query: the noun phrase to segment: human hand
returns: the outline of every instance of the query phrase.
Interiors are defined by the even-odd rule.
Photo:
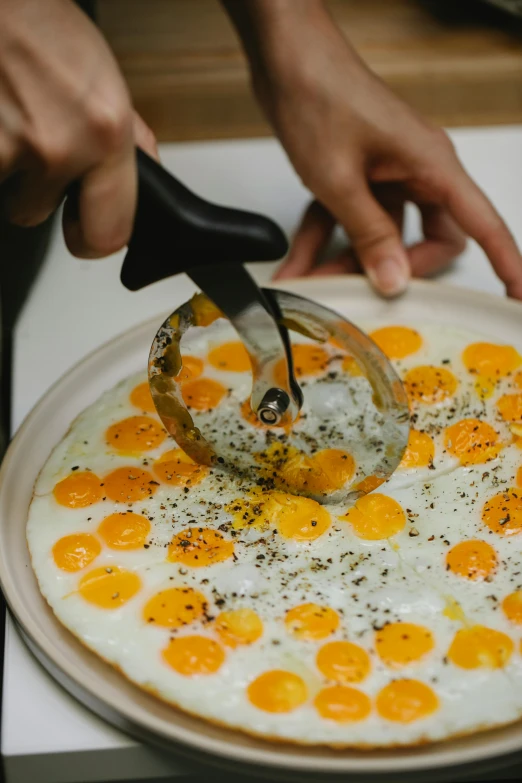
[[[393,297],[406,289],[410,275],[427,275],[443,268],[464,249],[466,236],[472,237],[482,246],[510,295],[522,299],[522,259],[510,232],[494,208],[463,168],[445,132],[429,125],[371,73],[343,37],[319,0],[303,0],[299,5],[286,0],[249,0],[250,29],[243,17],[236,20],[251,60],[254,89],[299,176],[317,199],[305,214],[288,256],[276,275],[277,279],[301,275],[335,273],[363,268],[377,291]],[[414,202],[421,212],[424,240],[406,249],[400,236],[405,202]],[[351,243],[351,249],[322,266],[317,263],[336,223],[342,225]]]
[[[101,257],[117,251],[127,243],[132,229],[137,191],[135,144],[157,157],[155,138],[151,131],[133,111],[126,85],[108,45],[91,21],[69,0],[0,0],[0,208],[11,222],[24,226],[34,226],[45,220],[58,206],[71,183],[78,183],[77,200],[66,200],[63,222],[65,240],[72,254],[84,257]]]

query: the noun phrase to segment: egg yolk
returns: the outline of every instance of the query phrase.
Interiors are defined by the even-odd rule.
[[[455,376],[448,370],[442,367],[426,366],[420,366],[412,369],[407,372],[404,379],[404,387],[411,402],[417,402],[428,405],[440,403],[452,397],[457,390],[458,382]]]
[[[487,423],[473,418],[461,420],[446,429],[444,437],[445,447],[451,455],[459,459],[462,465],[481,464],[497,457],[502,447],[499,441],[498,433]]]
[[[163,659],[170,667],[183,676],[210,675],[218,671],[225,659],[225,654],[223,648],[213,640],[201,635],[191,635],[171,639],[168,645],[163,651]]]
[[[138,575],[131,571],[115,566],[97,568],[84,575],[80,581],[78,590],[82,597],[90,603],[104,609],[117,609],[131,599],[140,589],[141,581]]]
[[[438,698],[429,686],[419,681],[410,679],[404,679],[394,681],[385,686],[377,695],[376,703],[377,711],[382,718],[390,721],[407,724],[426,717],[436,711],[439,706]]]
[[[350,687],[340,685],[336,685],[325,688],[318,693],[314,701],[314,706],[321,717],[340,723],[345,723],[361,721],[368,717],[371,711],[371,703],[369,697],[360,691]]]
[[[386,665],[394,668],[398,668],[420,660],[434,648],[434,640],[430,630],[420,625],[403,622],[394,622],[386,625],[375,634],[375,642],[377,654]]]
[[[184,382],[195,379],[202,375],[204,367],[204,363],[200,358],[188,355],[181,355],[182,366],[176,378],[177,382]]]
[[[293,635],[299,638],[309,640],[317,640],[326,638],[336,630],[339,624],[339,617],[337,613],[329,607],[318,605],[314,603],[305,603],[291,609],[286,613],[285,620],[285,624],[288,631]]]
[[[341,684],[358,683],[367,678],[371,668],[370,659],[367,652],[358,645],[345,641],[333,641],[322,646],[317,655],[316,660],[317,667],[322,674],[330,680]]]
[[[350,524],[355,534],[360,538],[367,540],[379,540],[388,538],[398,533],[404,528],[406,521],[405,513],[399,503],[392,498],[380,493],[373,493],[362,497],[357,500],[354,506],[350,508],[342,518]]]
[[[522,358],[513,347],[506,345],[497,345],[489,343],[480,342],[471,344],[464,350],[462,357],[463,362],[469,372],[486,379],[495,380],[506,376],[514,371],[522,363]]]
[[[161,591],[148,600],[143,610],[143,618],[147,623],[173,629],[182,627],[192,623],[204,615],[207,607],[207,601],[201,593],[189,587],[175,587]]]
[[[288,713],[302,705],[307,699],[308,695],[306,686],[302,678],[291,672],[283,670],[270,670],[257,677],[248,687],[247,694],[250,701],[257,708],[269,713]]]
[[[162,482],[176,486],[193,486],[197,484],[207,475],[208,471],[205,467],[201,466],[196,463],[180,449],[174,449],[166,452],[154,463],[153,468],[155,474]]]
[[[427,467],[433,463],[435,449],[433,441],[427,433],[411,429],[409,435],[407,447],[400,464],[400,468],[408,468]]]
[[[497,401],[497,409],[504,420],[510,422],[518,422],[522,421],[522,394],[505,394]]]
[[[481,667],[495,669],[504,667],[508,662],[513,652],[514,645],[510,637],[503,633],[480,625],[458,630],[446,655],[455,665],[465,669],[475,669]]]
[[[142,515],[130,512],[124,513],[115,513],[108,516],[102,521],[98,528],[98,532],[108,546],[113,549],[126,550],[136,549],[142,547],[145,543],[150,531],[150,523],[148,519]]]
[[[335,449],[324,449],[309,457],[302,455],[292,458],[283,464],[281,474],[289,488],[298,492],[306,491],[323,494],[328,494],[340,489],[353,477],[355,470],[355,463],[352,456],[343,450]]]
[[[522,624],[522,591],[515,591],[504,598],[502,602],[502,608],[505,615],[510,621],[516,624]]]
[[[509,536],[517,534],[522,531],[522,492],[514,489],[509,489],[494,496],[484,504],[482,515],[482,521],[489,529],[498,534],[505,536]]]
[[[155,493],[158,486],[158,482],[154,480],[152,475],[147,471],[137,467],[131,466],[116,469],[105,477],[102,486],[106,496],[115,502],[134,503],[150,497]]]
[[[242,342],[238,341],[233,341],[214,347],[209,353],[207,358],[210,364],[218,369],[231,372],[245,372],[251,370],[251,364],[249,356]]]
[[[459,576],[475,581],[482,580],[489,576],[494,572],[497,565],[497,556],[493,547],[484,541],[478,540],[466,540],[454,546],[448,553],[446,557],[446,565],[448,570]]]
[[[168,550],[168,561],[177,562],[190,567],[200,567],[209,566],[228,559],[234,555],[234,547],[233,542],[225,539],[220,532],[210,528],[189,527],[174,536]]]
[[[75,572],[81,570],[91,563],[101,553],[101,545],[95,537],[89,534],[78,533],[65,536],[58,540],[53,547],[52,552],[54,561],[58,568],[68,572]]]
[[[343,450],[335,449],[324,449],[310,456],[303,453],[294,447],[284,445],[276,441],[263,451],[256,455],[257,460],[266,466],[267,473],[271,477],[276,477],[285,484],[290,492],[301,493],[329,494],[342,488],[353,477],[355,470],[355,463],[351,455]]]
[[[329,528],[331,521],[330,515],[323,506],[311,499],[275,491],[265,492],[258,490],[249,492],[249,497],[243,497],[236,500],[226,506],[226,510],[234,516],[233,526],[236,530],[250,526],[262,529],[276,526],[283,537],[301,541],[309,541],[320,537]]]
[[[100,480],[95,474],[86,471],[84,472],[74,472],[56,484],[53,490],[54,497],[59,504],[71,508],[83,508],[91,505],[97,502],[102,498],[103,492]]]
[[[197,326],[208,326],[219,318],[224,317],[223,314],[211,300],[207,298],[205,294],[197,293],[192,298],[190,303],[194,318],[194,324]]]
[[[216,619],[215,629],[221,640],[227,646],[233,648],[243,645],[247,645],[251,644],[261,637],[263,632],[263,625],[261,620],[257,614],[252,610],[248,608],[244,608],[222,612]]]
[[[157,448],[162,443],[166,436],[166,431],[160,423],[153,419],[147,416],[133,416],[111,425],[106,432],[106,441],[108,445],[119,451],[127,453],[139,453]]]
[[[402,359],[418,351],[422,346],[422,339],[419,333],[413,329],[402,326],[390,326],[377,329],[369,334],[371,338],[389,359]]]
[[[326,370],[329,360],[329,355],[325,349],[317,345],[303,344],[292,345],[292,354],[294,366],[294,371],[296,378],[301,378],[307,376],[317,376]],[[274,376],[276,383],[283,386],[286,375],[286,363],[280,360],[275,367]]]
[[[145,412],[154,413],[156,409],[152,398],[148,382],[143,382],[135,387],[131,392],[129,399],[132,405]]]
[[[211,410],[217,407],[227,392],[226,388],[220,383],[210,378],[197,378],[199,379],[186,381],[182,386],[182,396],[184,401],[188,408],[192,408],[199,411],[206,411]]]
[[[271,503],[279,532],[284,538],[292,539],[298,541],[309,541],[317,539],[330,527],[331,519],[329,513],[318,503],[312,499],[279,493],[272,493]]]
[[[354,357],[350,355],[345,355],[342,361],[342,367],[343,371],[352,376],[357,377],[366,376],[365,372],[358,362]]]
[[[353,487],[354,490],[366,494],[368,494],[372,492],[384,483],[384,479],[374,475],[370,475],[359,482]]]

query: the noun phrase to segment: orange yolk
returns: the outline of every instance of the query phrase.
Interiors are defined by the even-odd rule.
[[[304,454],[294,447],[285,446],[277,441],[262,452],[256,455],[259,462],[266,464],[268,474],[277,476],[287,487],[290,492],[300,493],[309,492],[317,494],[328,494],[339,490],[352,478],[355,471],[355,463],[351,455],[340,449],[324,449],[310,456]]]
[[[328,494],[340,489],[353,477],[355,470],[355,463],[352,456],[346,452],[338,449],[324,449],[309,457],[302,455],[289,459],[282,467],[282,476],[290,489],[294,489],[298,492],[307,491],[323,494]]]
[[[175,379],[179,382],[184,382],[195,379],[202,375],[204,367],[204,363],[200,358],[187,355],[182,355],[181,357],[182,365],[180,370]]]
[[[497,432],[487,423],[473,418],[461,420],[446,429],[444,437],[445,447],[451,455],[459,459],[462,465],[481,464],[497,457],[502,447],[498,441],[499,437]]]
[[[188,408],[192,408],[199,411],[206,411],[214,409],[221,401],[227,392],[226,388],[219,382],[209,378],[200,378],[195,380],[189,380],[182,385],[182,396],[184,401]]]
[[[330,527],[331,519],[329,513],[318,503],[314,500],[282,493],[272,493],[271,503],[279,533],[285,538],[301,541],[309,541],[317,539]]]
[[[59,569],[69,572],[73,572],[81,570],[91,563],[101,553],[101,545],[95,537],[89,534],[78,533],[63,537],[57,541],[53,547],[52,552],[54,561]]]
[[[207,605],[205,597],[199,592],[189,587],[179,587],[161,591],[148,600],[143,610],[143,617],[147,623],[173,629],[182,627],[192,623],[204,615]]]
[[[481,667],[495,669],[504,667],[508,662],[513,652],[514,645],[510,637],[503,633],[480,625],[458,630],[448,651],[447,656],[455,665],[465,669],[475,669]]]
[[[294,366],[294,371],[296,378],[301,378],[305,376],[317,376],[326,370],[329,360],[329,354],[322,347],[308,344],[296,344],[292,346],[292,354]],[[282,361],[275,366],[274,376],[276,383],[283,386],[286,375],[286,364]]]
[[[466,540],[454,546],[448,553],[446,557],[446,561],[447,569],[457,575],[472,580],[482,580],[493,573],[497,565],[497,556],[493,547],[484,541],[478,540]]]
[[[373,493],[362,497],[357,500],[354,506],[350,508],[342,518],[350,524],[355,534],[360,538],[367,540],[379,540],[388,538],[398,533],[404,528],[406,521],[405,513],[399,503],[392,498],[380,493]]]
[[[390,721],[407,724],[426,717],[438,709],[439,703],[437,696],[429,686],[419,681],[410,679],[395,680],[385,686],[378,694],[376,702],[377,711],[382,718]]]
[[[157,448],[162,443],[166,436],[166,432],[162,424],[147,416],[133,416],[116,423],[107,429],[106,434],[106,441],[109,446],[122,452],[129,453],[139,453]]]
[[[356,359],[352,355],[348,355],[343,358],[342,364],[342,368],[344,372],[355,377],[365,376],[366,375],[365,371],[361,367]]]
[[[225,659],[225,654],[222,647],[215,641],[200,635],[191,635],[171,639],[168,645],[163,651],[163,659],[170,667],[183,676],[209,675],[218,671]]]
[[[117,566],[95,568],[83,576],[79,584],[79,592],[86,601],[104,609],[117,609],[128,601],[140,590],[141,580],[137,574]]]
[[[154,464],[153,469],[155,474],[162,482],[176,486],[193,486],[201,481],[207,475],[208,470],[196,463],[180,449],[175,449],[165,452]]]
[[[248,687],[247,694],[250,701],[257,708],[269,713],[288,713],[302,705],[307,699],[307,688],[302,678],[291,672],[280,670],[270,670],[257,677]]]
[[[222,313],[211,300],[207,298],[205,294],[197,293],[192,298],[190,302],[194,317],[194,325],[203,327],[204,326],[208,326],[219,318],[224,317]],[[173,324],[174,328],[177,325]]]
[[[215,629],[221,640],[227,646],[233,648],[243,645],[247,645],[251,644],[261,637],[263,632],[263,625],[258,615],[253,610],[246,608],[222,612],[216,619],[215,625]]]
[[[422,339],[419,333],[413,329],[402,326],[391,326],[378,329],[370,333],[370,337],[387,357],[391,359],[402,359],[418,351],[422,345]]]
[[[200,567],[209,566],[228,559],[234,555],[234,546],[232,541],[226,540],[220,532],[209,528],[189,527],[176,535],[169,546],[167,559],[171,562],[178,562],[189,567]]]
[[[295,607],[288,611],[285,617],[285,624],[288,631],[293,635],[299,638],[309,640],[318,640],[326,638],[336,630],[339,624],[339,616],[333,609],[312,603],[306,603]]]
[[[503,419],[509,422],[518,422],[522,421],[522,394],[505,394],[497,401],[497,407]]]
[[[233,527],[239,529],[250,526],[256,527],[261,529],[276,526],[283,537],[301,541],[309,541],[318,538],[329,528],[331,521],[330,515],[323,506],[311,499],[274,491],[264,493],[260,490],[251,492],[248,498],[239,498],[226,506],[226,510],[234,516]]]
[[[386,665],[394,668],[398,668],[420,660],[434,648],[433,634],[426,628],[419,625],[403,622],[394,622],[386,625],[374,635],[377,654]]]
[[[372,492],[384,483],[385,480],[374,475],[370,475],[356,484],[353,488],[355,490],[367,494]]]
[[[152,496],[157,489],[158,483],[149,472],[137,467],[123,467],[115,470],[106,476],[103,482],[103,491],[107,497],[115,502],[131,503],[140,501]]]
[[[407,447],[400,464],[400,468],[407,468],[426,467],[433,463],[435,449],[433,441],[429,435],[425,433],[411,429],[409,435]]]
[[[504,377],[513,372],[522,363],[522,358],[514,348],[510,346],[479,342],[471,344],[464,350],[462,357],[463,362],[469,372],[487,380],[495,381],[500,378]]]
[[[142,547],[145,543],[150,531],[150,523],[147,518],[139,514],[129,512],[125,513],[114,513],[106,517],[101,523],[98,528],[98,532],[108,546],[113,549],[126,550],[136,549]]]
[[[522,389],[522,370],[515,375],[513,379],[515,386],[516,386],[520,389]]]
[[[316,657],[316,664],[320,672],[327,678],[340,684],[359,683],[366,679],[371,669],[370,659],[366,651],[357,645],[346,641],[335,641],[326,644],[320,649]]]
[[[242,342],[238,341],[233,341],[217,346],[210,351],[207,358],[210,364],[218,369],[231,372],[245,372],[251,370],[251,364],[249,356]]]
[[[346,723],[364,720],[371,713],[371,703],[369,697],[360,691],[350,687],[337,685],[322,689],[315,698],[314,705],[320,716],[326,719],[332,720],[338,723]]]
[[[489,529],[498,534],[505,536],[509,536],[517,534],[522,531],[522,492],[514,489],[509,489],[504,492],[499,493],[486,502],[483,508],[482,515],[482,521]]]
[[[54,497],[59,504],[70,508],[83,508],[92,505],[102,498],[103,492],[100,480],[95,474],[86,471],[84,472],[74,472],[56,484],[53,491]]]
[[[420,366],[412,369],[407,372],[404,379],[404,386],[411,403],[433,404],[440,403],[453,396],[456,391],[458,384],[456,377],[448,370],[442,367],[426,366]]]
[[[132,405],[145,412],[154,413],[156,409],[151,395],[148,382],[143,382],[134,388],[131,393],[129,398]]]
[[[522,591],[515,591],[504,598],[502,605],[503,612],[510,621],[516,624],[522,624]]]

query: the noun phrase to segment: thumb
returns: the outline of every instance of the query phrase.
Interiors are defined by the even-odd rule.
[[[410,276],[410,266],[407,253],[403,246],[397,226],[392,218],[375,199],[364,182],[345,199],[337,202],[336,217],[345,229],[356,256],[374,288],[381,294],[388,297],[397,296],[406,290]]]

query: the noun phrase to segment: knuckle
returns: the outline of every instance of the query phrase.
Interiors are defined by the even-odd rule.
[[[97,98],[92,100],[88,112],[88,119],[91,129],[104,149],[114,151],[122,147],[127,141],[132,131],[132,115],[130,103],[121,96],[116,96],[110,100]]]

